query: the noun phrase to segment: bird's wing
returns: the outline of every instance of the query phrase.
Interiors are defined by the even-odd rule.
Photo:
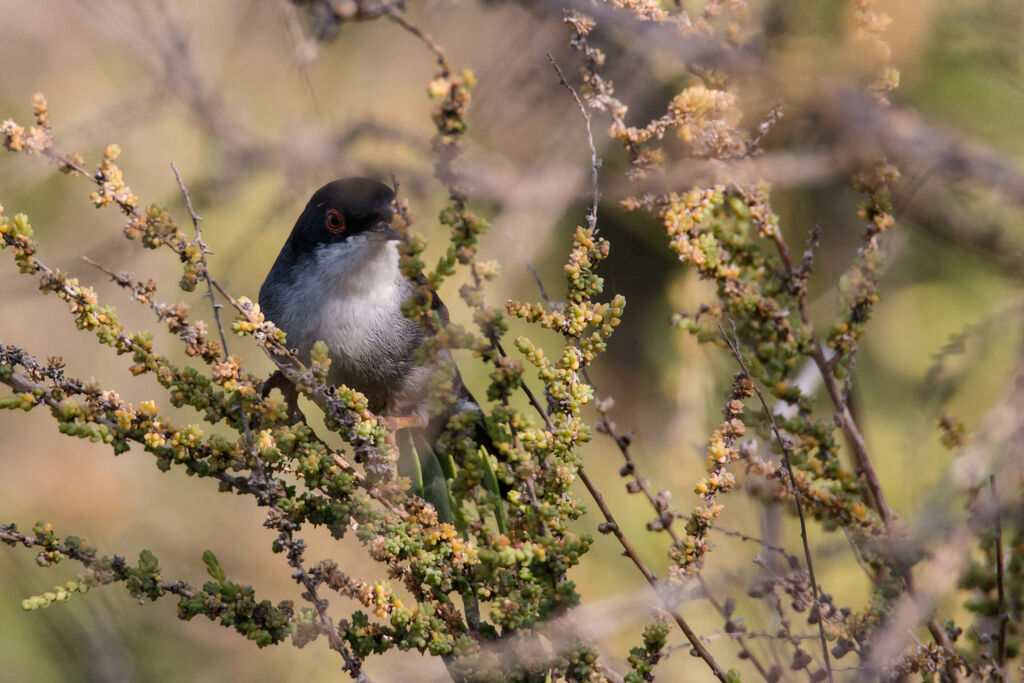
[[[458,405],[464,410],[477,410],[480,416],[474,427],[474,440],[490,454],[496,454],[497,450],[484,422],[481,406],[463,382],[461,374],[451,359],[454,372],[453,387]],[[440,319],[446,325],[451,322],[450,314],[447,307],[438,295],[437,291],[431,289],[432,299],[431,309],[437,311]],[[431,421],[431,425],[427,429],[428,433],[437,434],[443,429],[451,414],[435,416]],[[421,273],[416,281],[417,285],[422,286],[427,285],[427,278]],[[499,482],[502,497],[508,491],[508,486],[503,480]],[[421,447],[427,445],[428,443],[420,443]],[[419,437],[424,436],[421,431]]]

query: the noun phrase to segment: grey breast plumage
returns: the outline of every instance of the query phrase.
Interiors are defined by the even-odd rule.
[[[374,412],[387,415],[411,415],[423,401],[429,372],[413,363],[412,355],[424,339],[418,324],[402,316],[401,305],[411,295],[412,287],[398,269],[397,243],[355,235],[346,241],[319,245],[310,256],[298,260],[287,248],[281,252],[260,292],[260,304],[264,313],[287,334],[288,344],[306,359],[313,344],[320,339],[327,344],[332,360],[329,382],[357,389],[366,395]]]

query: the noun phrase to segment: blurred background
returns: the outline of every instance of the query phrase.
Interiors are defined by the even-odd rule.
[[[884,237],[888,263],[879,305],[857,359],[856,407],[890,501],[908,521],[959,505],[950,451],[942,446],[935,419],[944,409],[976,431],[1003,401],[1022,358],[1024,150],[1024,4],[1008,0],[891,0],[878,5],[894,19],[886,36],[903,80],[884,116],[854,96],[871,77],[853,42],[848,4],[832,0],[750,1],[753,53],[771,80],[749,73],[734,83],[750,130],[780,102],[785,116],[763,140],[764,155],[734,163],[691,161],[669,165],[667,184],[680,190],[708,180],[767,179],[791,250],[799,254],[811,226],[822,226],[822,245],[812,281],[812,315],[824,331],[838,311],[835,283],[857,251],[863,228],[848,178],[863,162],[884,155],[904,172],[896,197],[897,227]],[[29,125],[33,92],[47,95],[59,151],[82,153],[91,168],[109,143],[119,143],[127,181],[143,202],[162,201],[184,227],[188,220],[169,163],[179,167],[203,222],[214,274],[234,295],[252,298],[311,191],[345,175],[396,176],[435,255],[446,239],[435,217],[447,197],[432,175],[429,84],[437,64],[420,42],[388,20],[345,24],[331,43],[316,43],[307,15],[286,2],[81,0],[0,1],[4,27],[0,48],[0,116]],[[465,167],[476,207],[493,222],[481,255],[502,260],[503,276],[487,291],[490,302],[540,299],[531,265],[556,299],[573,228],[582,221],[589,191],[589,158],[581,115],[547,60],[550,52],[577,86],[580,56],[570,49],[558,5],[428,0],[411,4],[407,16],[443,46],[452,67],[476,72]],[[46,411],[0,415],[0,520],[28,529],[39,518],[132,561],[144,547],[160,557],[164,578],[203,582],[202,551],[213,549],[230,576],[273,602],[300,594],[283,559],[267,552],[273,539],[252,501],[218,494],[213,483],[157,471],[149,455],[134,451],[115,458],[108,447],[60,436]],[[637,466],[685,512],[697,503],[691,488],[703,471],[703,446],[714,427],[734,368],[730,358],[670,327],[672,313],[712,300],[713,292],[677,262],[658,223],[616,205],[635,190],[623,177],[625,156],[604,134],[607,119],[595,112],[595,141],[604,159],[599,226],[612,245],[605,290],[627,296],[626,318],[592,373],[599,396],[614,396],[618,430],[634,432]],[[76,567],[37,568],[29,550],[0,548],[0,679],[14,681],[341,681],[340,663],[321,640],[301,651],[287,645],[261,649],[206,619],[179,623],[172,599],[140,607],[117,585],[37,612],[22,612],[21,600],[68,580]],[[154,329],[158,350],[185,363],[179,343],[80,256],[159,282],[158,300],[189,300],[195,315],[209,318],[207,301],[178,292],[175,260],[122,239],[120,214],[89,207],[90,184],[60,175],[41,158],[0,155],[0,205],[29,215],[45,262],[91,283],[131,329]],[[76,330],[65,306],[5,261],[0,270],[0,339],[41,357],[63,356],[69,376],[95,377],[130,401],[163,396],[155,381],[132,377],[121,359]],[[591,627],[618,669],[651,613],[652,598],[643,579],[589,516],[579,528],[597,536],[593,554],[573,571]],[[608,54],[608,75],[638,126],[657,115],[688,77],[673,48],[607,29],[594,38]],[[664,573],[666,538],[642,531],[652,514],[644,499],[626,494],[615,443],[598,435],[585,452],[588,468],[653,569]],[[870,589],[841,535],[814,531],[819,578],[840,605],[862,606]],[[756,545],[718,534],[703,576],[723,593],[754,578]],[[727,497],[721,527],[772,536],[795,553],[799,539],[791,520],[768,514],[738,491]],[[394,652],[366,663],[373,681],[446,680],[439,660]],[[311,534],[310,558],[335,557],[354,574],[371,580],[382,575],[356,543]],[[658,670],[665,680],[699,680],[708,674],[681,647]],[[712,635],[723,623],[705,603],[695,601],[683,609],[699,632]],[[231,350],[266,375],[272,368],[257,348],[235,339]],[[456,321],[471,323],[454,278],[442,292]],[[461,371],[479,396],[486,370],[464,355]],[[772,616],[750,612],[750,631],[773,631]],[[960,617],[959,597],[950,597],[942,609]],[[557,349],[558,339],[530,334]]]

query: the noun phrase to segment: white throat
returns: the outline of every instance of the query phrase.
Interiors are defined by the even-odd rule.
[[[314,252],[315,269],[314,279],[320,282],[322,296],[339,295],[343,297],[381,297],[386,299],[392,296],[399,280],[399,257],[396,240],[386,241],[366,238],[362,235],[356,235],[343,242],[321,245]]]
[[[323,340],[332,351],[335,363],[345,367],[357,367],[368,362],[377,355],[380,344],[393,336],[395,321],[402,319],[401,306],[405,293],[400,272],[397,241],[381,241],[356,235],[342,242],[320,246],[314,251],[313,265],[294,276],[297,293],[303,304],[301,331],[289,330],[289,341],[295,340],[304,351],[318,340]]]

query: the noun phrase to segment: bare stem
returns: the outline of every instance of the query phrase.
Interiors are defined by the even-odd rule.
[[[557,74],[562,85],[569,91],[576,103],[585,121],[587,140],[591,158],[591,206],[587,213],[588,228],[597,232],[596,226],[598,205],[601,197],[598,184],[598,173],[602,163],[601,159],[597,156],[597,152],[594,144],[591,123],[591,117],[584,103],[575,89],[566,79],[562,71],[552,55],[548,52],[547,57]]]
[[[626,556],[630,558],[656,592],[660,595],[658,578],[646,565],[636,552],[631,543],[625,535],[604,500],[603,496],[590,479],[582,465],[576,470],[579,476],[599,507],[606,521],[608,529],[616,536],[623,548]],[[708,665],[719,680],[726,681],[725,674],[709,652],[702,644],[700,638],[679,613],[662,597],[663,604],[689,640],[698,654]],[[523,383],[522,388],[532,406],[543,419],[549,430],[555,430],[555,425],[547,411],[527,385]],[[495,338],[494,343],[502,357],[507,355],[499,342]]]
[[[599,490],[593,483],[582,465],[576,471],[606,519],[606,528],[617,537],[624,550],[624,554],[630,558],[648,582],[662,598],[664,607],[684,633],[695,651],[708,665],[719,680],[726,681],[725,674],[708,650],[704,646],[699,635],[693,630],[682,616],[659,591],[659,579],[646,565],[638,555],[612,514]],[[598,183],[598,174],[601,163],[594,145],[590,114],[576,90],[568,82],[553,56],[549,53],[547,57],[558,75],[560,83],[570,92],[584,119],[587,140],[591,158],[591,204],[586,213],[587,227],[597,233],[597,216],[600,194]],[[554,424],[547,412],[525,382],[522,387],[529,401],[544,419],[549,430],[554,430]],[[530,266],[544,299],[553,306],[536,271]],[[711,597],[706,585],[701,581],[705,593],[720,612],[721,608]],[[656,502],[647,487],[643,486],[648,498],[657,510]],[[494,340],[499,353],[506,355],[498,340]],[[679,542],[678,537],[669,529],[674,541]],[[761,666],[755,662],[762,675],[766,675]],[[627,449],[624,454],[631,464]],[[585,381],[591,382],[584,371]]]
[[[452,72],[442,47],[434,40],[432,36],[406,20],[396,7],[390,5],[385,11],[386,16],[392,21],[400,26],[423,42],[434,55],[439,65],[443,77],[448,77]]]
[[[723,682],[727,680],[724,672],[703,644],[700,637],[689,625],[679,612],[672,606],[667,598],[661,594],[658,578],[646,565],[636,552],[631,543],[625,535],[604,500],[603,496],[590,479],[581,465],[576,472],[594,499],[606,520],[606,527],[616,536],[623,548],[625,553],[634,563],[654,590],[661,596],[664,607],[684,633],[698,656],[704,660],[717,678]]]
[[[802,322],[810,331],[812,357],[817,365],[825,386],[837,412],[840,424],[857,461],[857,465],[864,477],[874,501],[875,506],[887,529],[891,534],[895,516],[887,501],[879,479],[871,461],[865,441],[852,415],[821,344],[820,340],[813,328],[805,295],[802,290],[796,297]],[[786,244],[781,235],[776,232],[774,236],[774,242],[786,269],[788,277],[792,280],[797,274]]]
[[[631,476],[655,512],[664,518],[663,529],[671,537],[674,546],[678,547],[682,540],[672,526],[675,516],[670,510],[666,515],[659,506],[656,496],[652,493],[647,479],[638,474],[635,462],[630,452],[630,439],[625,435],[619,434],[610,418],[607,408],[602,408],[602,401],[597,399],[599,418],[596,430],[609,436],[616,444],[626,463],[622,473]],[[746,643],[742,634],[735,634],[734,638],[746,654],[752,664],[765,680],[771,680],[770,674]],[[711,592],[711,588],[699,572],[696,577],[701,586],[704,597],[727,622],[731,618],[722,605]],[[743,540],[761,540],[738,533],[718,529],[724,533],[739,537]],[[593,388],[596,396],[596,388],[585,369],[582,374],[589,385]],[[764,546],[786,554],[783,549],[771,547],[760,541]]]

